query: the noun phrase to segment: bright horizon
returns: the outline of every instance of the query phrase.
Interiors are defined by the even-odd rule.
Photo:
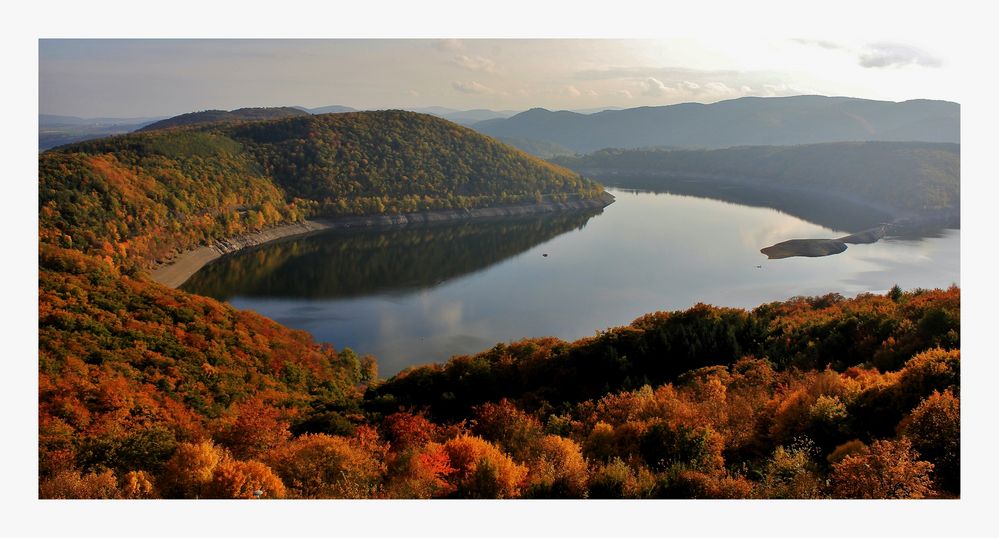
[[[311,40],[261,39],[247,40],[39,39],[39,112],[43,114],[118,118],[169,116],[209,109],[230,110],[245,107],[302,106],[308,108],[341,105],[363,110],[369,109],[442,107],[460,110],[520,111],[538,107],[559,111],[668,105],[686,102],[710,103],[748,96],[828,95],[892,101],[935,99],[955,101],[953,55],[942,43],[880,42],[794,38],[720,40],[682,39],[345,39]]]

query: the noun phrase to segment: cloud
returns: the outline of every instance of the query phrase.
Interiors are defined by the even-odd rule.
[[[642,94],[648,96],[663,96],[674,91],[674,89],[668,87],[661,81],[653,77],[648,77],[643,83],[643,90]]]
[[[495,62],[487,58],[480,56],[457,55],[452,59],[452,63],[466,69],[474,71],[481,71],[491,73],[496,73],[496,67]]]
[[[701,85],[694,82],[684,80],[676,84],[676,89],[683,91],[686,91],[696,93],[701,90]],[[710,83],[708,84],[716,85],[721,83]]]
[[[837,50],[855,56],[859,65],[866,68],[877,68],[914,66],[927,67],[939,67],[943,64],[940,59],[916,47],[898,43],[874,43],[858,48],[827,41],[810,39],[792,39],[797,43],[808,46],[814,46],[829,50]]]
[[[867,68],[903,67],[913,65],[924,67],[940,67],[942,64],[941,60],[917,48],[907,45],[892,43],[877,43],[868,45],[867,50],[860,54],[858,60],[860,65]]]
[[[768,97],[796,95],[811,94],[817,93],[817,92],[792,86],[785,83],[779,84],[764,84],[760,90],[751,90],[753,95]]]
[[[606,67],[608,68],[578,71],[573,74],[577,80],[619,80],[625,83],[617,86],[626,86],[632,94],[659,99],[694,99],[699,100],[731,98],[746,95],[755,95],[754,90],[769,85],[775,86],[785,83],[787,75],[783,73],[763,71],[708,70],[672,67]]]
[[[575,86],[571,85],[570,85],[565,88],[565,92],[569,95],[573,97],[578,97],[582,95],[582,91],[581,93]]]
[[[791,40],[800,44],[810,46],[815,46],[829,50],[834,50],[845,49],[848,48],[834,42],[825,40],[807,39],[796,38]]]
[[[623,89],[615,92],[615,95],[623,97],[627,99],[632,99],[633,97],[632,93],[628,90]]]
[[[460,39],[441,39],[432,41],[432,46],[436,49],[441,51],[454,52],[464,49],[464,45]]]
[[[474,81],[467,82],[457,81],[453,81],[452,86],[454,89],[462,93],[471,94],[480,94],[487,95],[498,93],[493,89]]]
[[[420,94],[417,90],[413,89],[409,89],[407,92],[407,94],[411,96],[416,97],[420,96]]]
[[[573,77],[580,80],[642,79],[648,77],[663,79],[674,79],[697,80],[705,78],[717,79],[743,75],[739,72],[727,70],[705,70],[676,67],[653,67],[647,66],[629,67],[612,66],[601,69],[591,69],[574,71]]]
[[[669,85],[653,77],[648,77],[642,84],[642,95],[656,97],[690,96],[706,93],[717,92],[724,89],[726,94],[730,90],[725,84],[718,82],[710,82],[703,85],[689,80],[682,80],[673,84]]]
[[[703,90],[714,96],[721,97],[728,96],[733,97],[741,95],[743,92],[739,89],[732,88],[723,83],[717,82],[713,82],[705,85]]]
[[[784,83],[776,84],[760,84],[758,91],[746,84],[736,86],[717,81],[699,83],[688,80],[683,80],[669,84],[654,77],[648,77],[639,84],[643,96],[681,100],[716,101],[753,95],[762,96],[795,95],[803,92]]]

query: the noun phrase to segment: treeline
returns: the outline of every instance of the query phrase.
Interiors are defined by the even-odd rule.
[[[652,313],[640,318],[628,326],[609,329],[592,337],[570,343],[552,337],[499,345],[478,355],[454,357],[446,363],[415,367],[372,389],[367,397],[375,408],[409,407],[427,410],[432,417],[449,420],[461,417],[470,407],[503,398],[517,399],[532,408],[544,408],[596,398],[607,393],[670,382],[689,371],[711,366],[730,365],[745,356],[765,357],[776,369],[823,370],[830,367],[839,371],[861,365],[891,372],[898,369],[913,355],[932,348],[956,349],[960,347],[960,295],[957,287],[948,290],[893,292],[893,296],[863,295],[849,301],[836,294],[765,304],[751,311],[699,305],[685,311]]]
[[[668,149],[633,150],[606,149],[582,156],[553,158],[552,162],[592,175],[616,174],[615,181],[623,186],[646,188],[655,185],[650,176],[716,179],[726,179],[780,187],[796,187],[839,194],[905,211],[957,210],[960,204],[960,146],[956,144],[913,142],[845,142],[792,146],[750,146],[711,150],[690,150]],[[629,174],[641,176],[641,184],[627,185]]]
[[[603,189],[579,175],[527,155],[445,120],[413,113],[392,111],[303,117],[271,121],[200,125],[124,135],[66,146],[39,155],[39,220],[42,242],[101,256],[116,264],[148,265],[167,259],[175,253],[219,239],[309,217],[372,214],[391,214],[433,209],[455,209],[537,201],[598,197]]]

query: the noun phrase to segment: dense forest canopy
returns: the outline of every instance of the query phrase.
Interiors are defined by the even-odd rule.
[[[396,111],[301,116],[270,121],[185,127],[124,135],[66,146],[39,155],[39,204],[42,241],[107,257],[117,263],[153,264],[184,250],[219,239],[305,218],[368,214],[392,214],[434,209],[457,209],[575,198],[595,198],[603,192],[600,186],[568,170],[530,156],[467,129],[435,117]]]
[[[914,142],[844,142],[837,143],[784,146],[751,146],[712,150],[651,149],[643,150],[606,149],[582,156],[553,158],[554,162],[582,172],[599,176],[607,174],[650,176],[643,187],[655,184],[652,176],[741,180],[776,187],[794,187],[834,193],[879,204],[899,210],[912,212],[960,209],[960,146],[956,144]]]
[[[449,209],[534,200],[540,198],[594,197],[600,193],[599,186],[563,168],[530,156],[455,124],[431,116],[399,111],[334,114],[236,126],[229,133],[232,138],[245,144],[271,177],[292,196],[318,201],[320,212],[336,214],[351,211],[340,200],[358,199],[371,203],[372,213],[387,208],[404,211],[425,205]]]

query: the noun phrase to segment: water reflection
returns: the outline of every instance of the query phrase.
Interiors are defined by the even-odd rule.
[[[553,214],[498,220],[476,220],[453,223],[422,224],[403,227],[333,231],[264,245],[225,257],[205,267],[189,279],[182,287],[185,291],[222,299],[234,296],[321,298],[345,298],[381,294],[403,295],[420,289],[431,288],[459,276],[481,270],[568,231],[581,228],[602,209],[562,214]]]
[[[641,189],[651,192],[674,194],[712,199],[744,206],[770,208],[834,230],[857,232],[891,220],[892,216],[886,211],[870,206],[843,200],[830,199],[828,196],[803,190],[777,190],[751,185],[700,179],[694,180],[662,177],[614,176],[606,176],[596,178],[606,185],[612,185],[618,188]]]

